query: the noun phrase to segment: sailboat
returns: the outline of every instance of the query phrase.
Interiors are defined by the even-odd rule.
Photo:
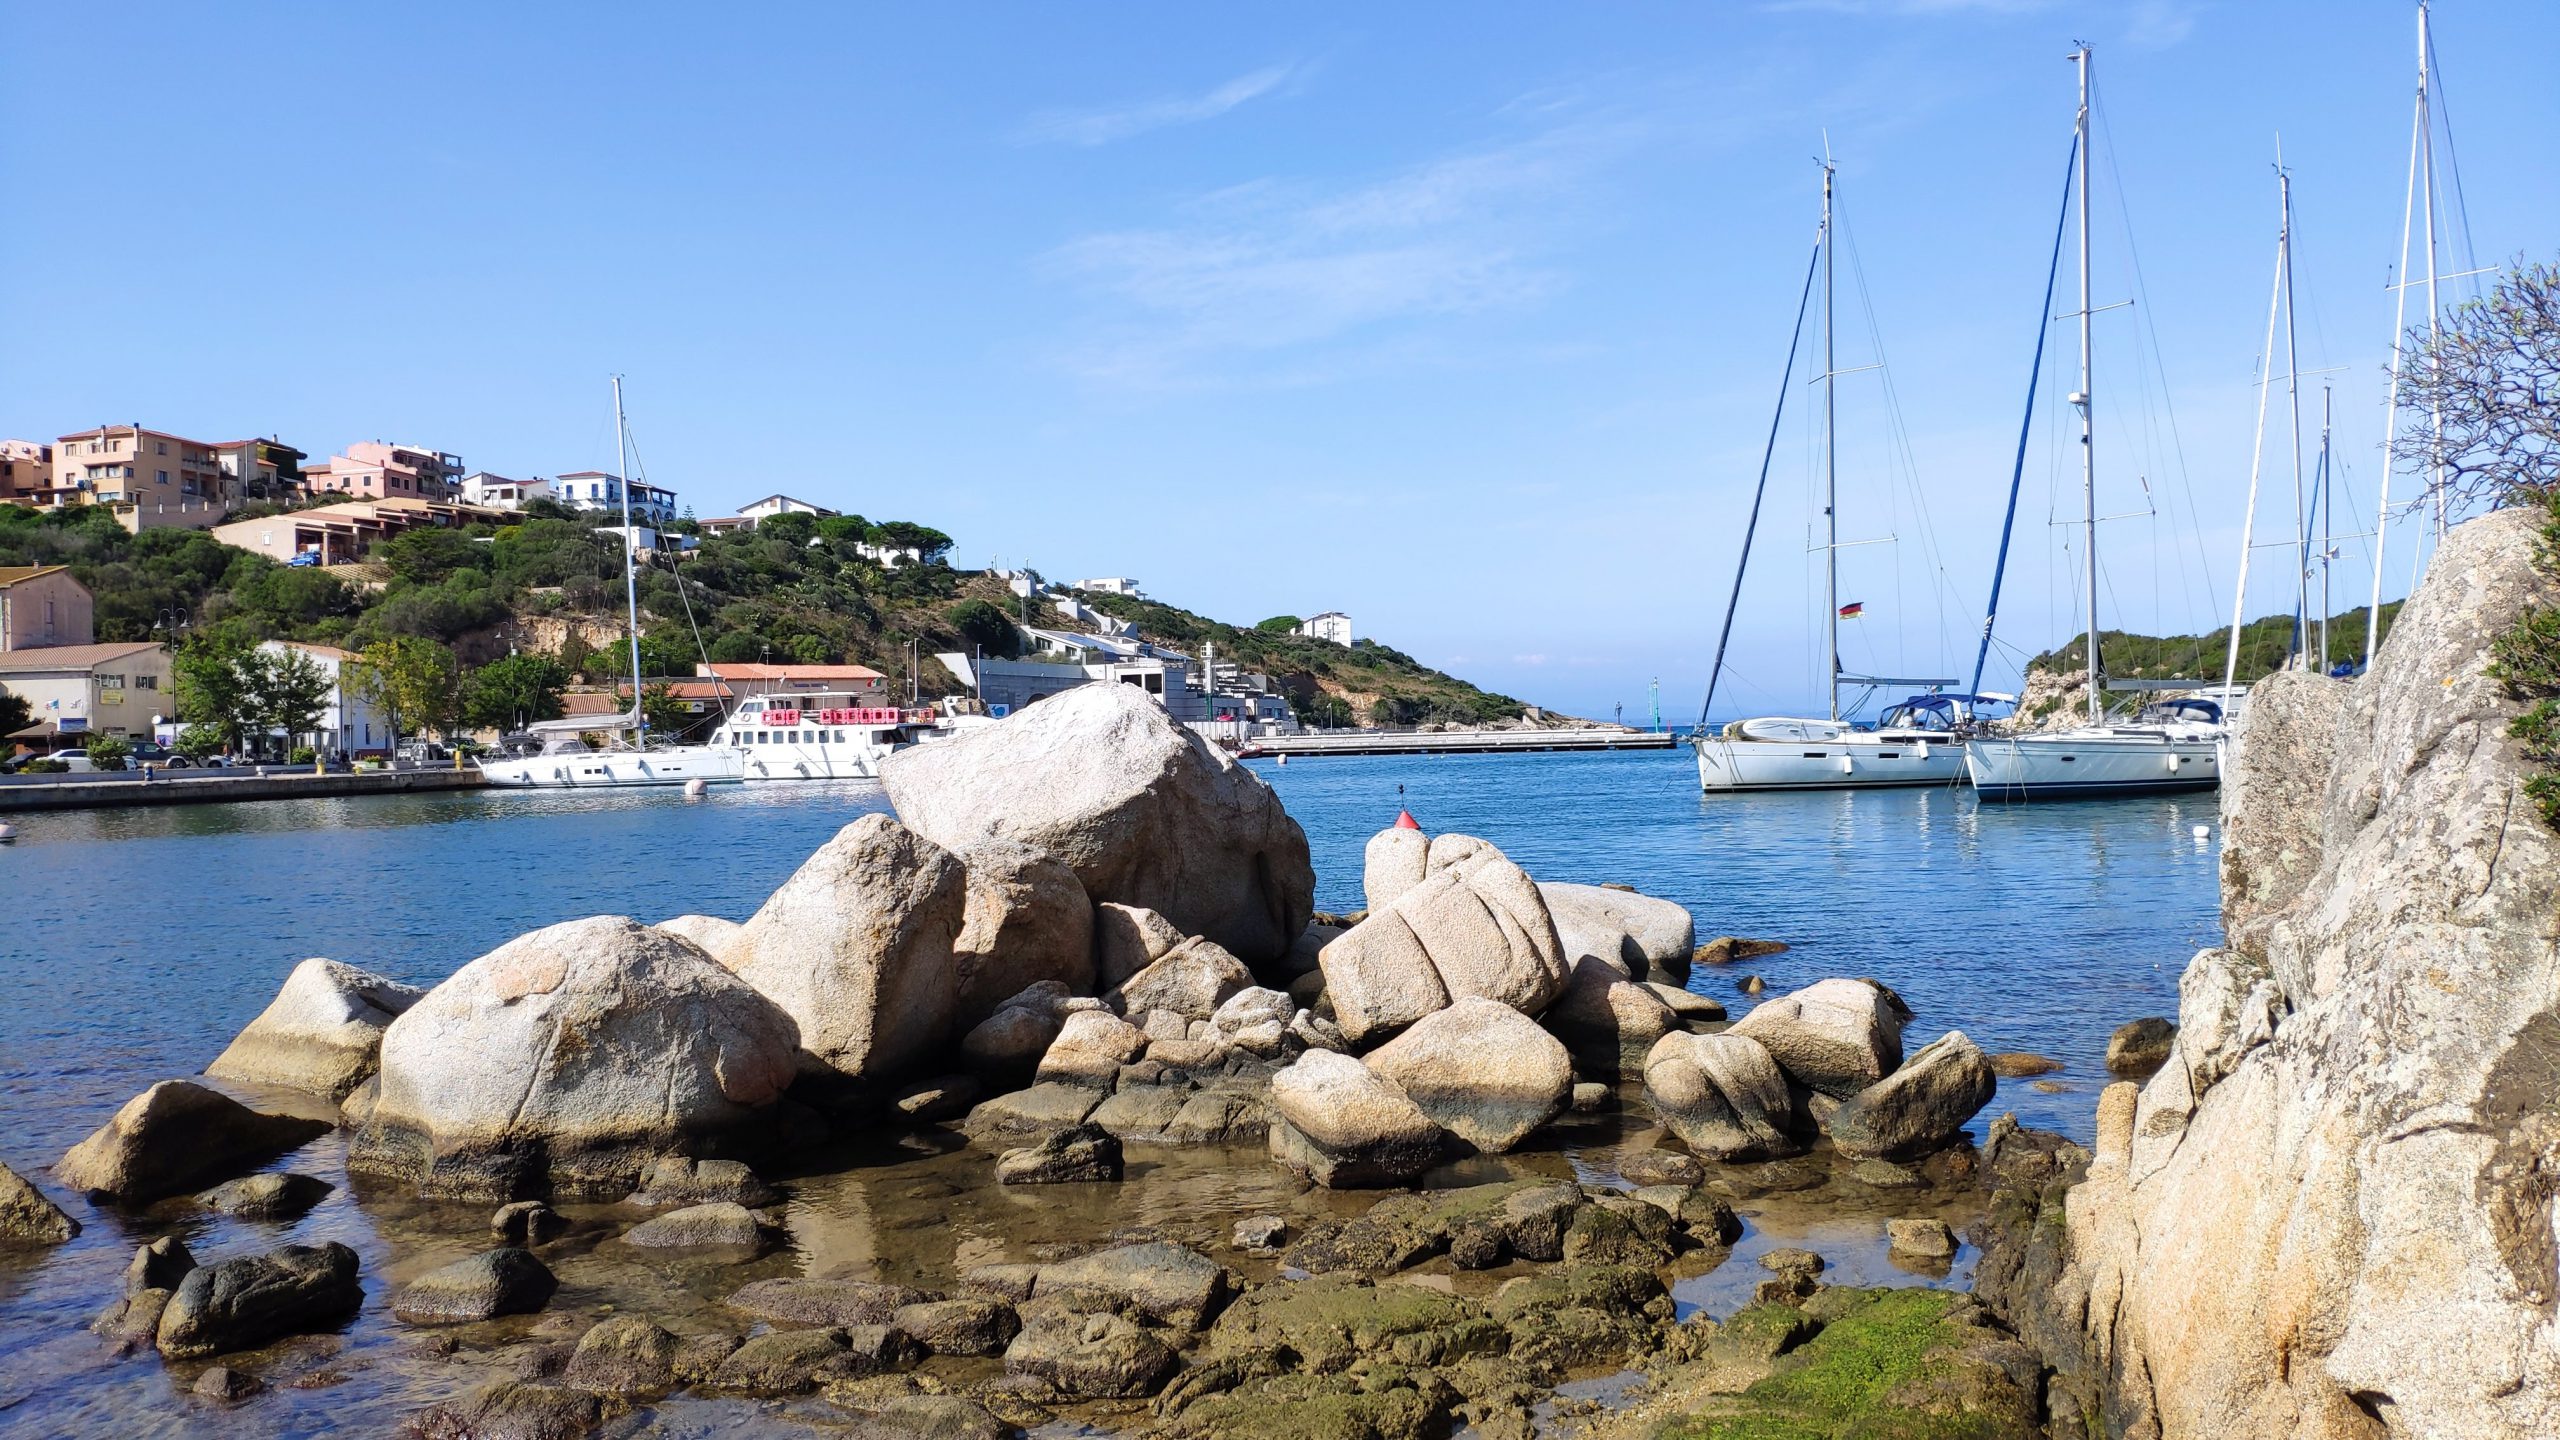
[[[2024,799],[2102,796],[2209,789],[2219,785],[2222,712],[2213,701],[2192,695],[2145,707],[2130,724],[2109,724],[2103,712],[2103,694],[2107,688],[2097,614],[2099,574],[2096,552],[2096,456],[2093,421],[2090,184],[2090,48],[2084,45],[2072,54],[2078,68],[2079,97],[2074,136],[2074,172],[2077,183],[2080,371],[2078,389],[2069,397],[2080,418],[2084,500],[2083,547],[2085,561],[2087,722],[2080,727],[2050,733],[1971,738],[1964,745],[1965,770],[1974,786],[1985,798]],[[2135,688],[2162,689],[2162,682],[2146,682]],[[2014,478],[2010,518],[2014,520],[2016,491]]]
[[[528,730],[541,744],[536,755],[484,760],[479,768],[490,786],[507,789],[566,789],[686,786],[695,783],[734,783],[744,781],[745,755],[737,748],[721,745],[651,744],[644,709],[636,588],[637,539],[631,520],[627,436],[619,375],[612,380],[621,494],[632,705],[630,712],[609,717],[579,717],[537,722]],[[599,733],[608,738],[605,749],[592,748],[583,737]]]
[[[1940,689],[1955,682],[1847,674],[1839,661],[1838,622],[1862,608],[1839,601],[1836,436],[1836,381],[1833,271],[1835,164],[1826,156],[1823,162],[1822,212],[1796,318],[1795,335],[1800,338],[1817,271],[1822,281],[1823,315],[1824,544],[1829,706],[1828,718],[1756,717],[1732,722],[1710,735],[1707,726],[1738,607],[1796,355],[1796,339],[1791,344],[1725,617],[1693,746],[1705,792],[1740,792],[1946,785],[1963,774],[1959,729],[1970,717],[1970,696],[1919,693],[1887,709],[1875,730],[1861,729],[1840,715],[1842,686]]]

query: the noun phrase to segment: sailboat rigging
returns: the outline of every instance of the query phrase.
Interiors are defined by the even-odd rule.
[[[1841,686],[1945,688],[1953,679],[1909,679],[1846,672],[1839,659],[1839,620],[1863,607],[1842,605],[1839,599],[1836,398],[1837,365],[1834,316],[1835,162],[1826,154],[1822,163],[1822,208],[1773,416],[1697,729],[1693,737],[1703,790],[1715,792],[1857,788],[1948,784],[1962,773],[1954,733],[1968,714],[1962,697],[1931,693],[1913,696],[1888,709],[1875,730],[1860,730],[1841,716]],[[1709,725],[1765,496],[1774,450],[1817,276],[1821,279],[1823,310],[1823,475],[1824,626],[1828,715],[1824,718],[1760,717],[1736,721],[1711,734]]]

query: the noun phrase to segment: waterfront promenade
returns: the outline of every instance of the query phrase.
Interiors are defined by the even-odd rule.
[[[1552,730],[1492,730],[1425,732],[1366,731],[1326,732],[1264,737],[1248,742],[1245,754],[1256,756],[1314,756],[1422,755],[1669,750],[1681,743],[1679,737],[1669,733],[1593,728]]]

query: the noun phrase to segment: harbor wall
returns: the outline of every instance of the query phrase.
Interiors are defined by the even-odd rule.
[[[115,808],[429,792],[481,788],[486,782],[477,769],[314,774],[301,770],[264,775],[230,773],[182,778],[24,781],[0,786],[0,813],[102,808]]]

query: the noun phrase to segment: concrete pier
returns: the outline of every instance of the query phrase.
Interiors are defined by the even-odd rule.
[[[95,808],[108,808],[411,793],[479,788],[487,783],[476,768],[314,774],[308,769],[278,769],[267,776],[237,771],[163,773],[146,782],[130,772],[114,778],[26,778],[0,783],[0,813]]]
[[[1250,742],[1242,752],[1247,757],[1521,753],[1662,750],[1676,748],[1681,738],[1669,733],[1611,729],[1564,729],[1427,732],[1343,732],[1266,737]]]

